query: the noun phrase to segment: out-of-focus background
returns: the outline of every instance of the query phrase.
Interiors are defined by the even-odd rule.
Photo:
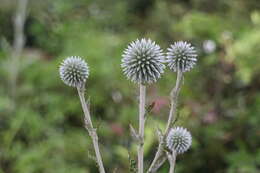
[[[98,172],[93,156],[92,144],[83,125],[83,115],[76,90],[64,85],[59,78],[58,66],[65,57],[75,55],[84,57],[90,67],[90,76],[87,82],[87,97],[90,103],[92,117],[100,138],[100,147],[107,172],[123,173],[128,172],[129,164],[128,153],[132,158],[136,157],[136,146],[129,134],[129,123],[138,128],[138,87],[124,77],[120,68],[121,56],[128,43],[142,37],[151,38],[165,50],[174,41],[183,40],[191,42],[199,51],[198,64],[191,72],[185,73],[185,81],[181,91],[179,107],[179,120],[177,124],[185,127],[191,131],[194,143],[188,152],[178,157],[176,173],[260,173],[260,167],[260,4],[259,0],[117,0],[29,0],[26,5],[26,0],[0,0],[0,173],[93,173]],[[168,95],[175,82],[176,74],[167,70],[162,79],[149,87],[147,105],[154,101],[155,105],[146,122],[145,169],[151,164],[157,145],[156,127],[163,128],[167,119],[169,108]],[[158,172],[167,173],[169,167],[167,162]]]

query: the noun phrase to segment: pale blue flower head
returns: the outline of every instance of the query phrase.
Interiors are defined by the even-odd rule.
[[[167,55],[166,62],[167,62],[169,67],[172,71],[176,72],[179,70],[182,72],[190,71],[193,68],[197,61],[197,54],[195,48],[189,43],[181,41],[175,43],[169,46],[171,47],[166,50],[168,50]]]
[[[61,64],[59,70],[61,80],[67,85],[73,87],[80,87],[84,86],[85,82],[89,75],[89,69],[87,63],[81,58],[77,56],[73,56],[66,58]]]
[[[137,40],[129,44],[122,56],[122,62],[121,66],[123,70],[123,72],[129,80],[130,80],[136,83],[148,84],[156,82],[161,76],[162,73],[164,72],[165,66],[163,63],[165,62],[165,58],[162,50],[159,45],[149,39],[144,39],[138,40],[137,38]]]
[[[192,137],[189,131],[182,127],[176,127],[171,129],[166,139],[166,144],[167,148],[171,150],[177,152],[175,153],[179,154],[186,152],[190,147],[192,142]]]

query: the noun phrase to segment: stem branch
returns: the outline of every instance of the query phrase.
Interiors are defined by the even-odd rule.
[[[93,126],[91,119],[89,110],[85,100],[84,91],[83,87],[77,87],[78,93],[81,103],[84,114],[85,127],[87,130],[92,140],[92,141],[94,148],[97,161],[98,166],[99,168],[99,172],[101,173],[105,173],[105,170],[103,164],[102,159],[99,148],[98,141],[98,137],[96,131],[96,130]]]
[[[169,116],[163,138],[159,143],[158,149],[155,155],[154,159],[147,172],[148,173],[153,173],[157,171],[166,159],[162,159],[164,156],[165,158],[164,149],[164,142],[169,132],[171,127],[173,124],[177,110],[178,98],[182,82],[183,78],[183,74],[182,72],[178,70],[177,73],[177,80],[175,86],[172,90],[170,94],[171,105],[170,109]],[[159,167],[158,165],[159,163]]]

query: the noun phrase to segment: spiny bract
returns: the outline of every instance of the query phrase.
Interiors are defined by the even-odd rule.
[[[171,47],[166,50],[168,50],[167,55],[166,61],[171,70],[175,72],[178,70],[179,70],[182,72],[190,71],[196,63],[197,59],[197,54],[195,48],[189,43],[181,41],[177,42],[176,42],[170,46]]]
[[[185,129],[186,128],[180,127],[176,127],[171,129],[166,139],[166,146],[171,150],[173,150],[178,154],[184,153],[186,151],[190,148],[192,142],[192,138],[190,132]]]
[[[66,58],[61,64],[59,70],[61,80],[67,85],[73,87],[80,87],[84,85],[89,74],[89,69],[87,63],[81,58],[77,56],[73,56]]]
[[[128,79],[136,83],[140,83],[143,84],[156,82],[158,78],[160,78],[162,73],[164,72],[165,66],[163,63],[165,62],[165,58],[161,49],[159,45],[149,39],[144,39],[138,40],[137,38],[137,40],[129,44],[129,45],[124,52],[123,55],[121,67],[122,67],[124,73]]]

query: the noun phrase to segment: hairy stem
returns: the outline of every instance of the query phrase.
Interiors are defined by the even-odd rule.
[[[153,161],[148,170],[147,173],[153,173],[157,171],[166,159],[161,159],[164,157],[166,157],[164,151],[164,141],[168,134],[171,127],[174,122],[177,109],[178,98],[182,82],[183,78],[183,74],[182,72],[178,70],[177,73],[177,80],[175,86],[172,90],[170,94],[171,104],[169,115],[166,128],[164,134],[163,138],[160,142],[159,140],[159,145]],[[159,164],[160,166],[157,165]]]
[[[143,148],[144,142],[144,134],[145,116],[145,104],[146,90],[146,86],[142,84],[140,84],[140,90],[139,107],[139,135],[140,139],[138,149],[138,173],[143,173],[143,162],[144,152]]]
[[[84,91],[83,87],[77,87],[78,93],[81,103],[84,114],[85,127],[87,130],[90,136],[91,137],[95,152],[97,164],[98,164],[99,170],[100,173],[105,173],[105,169],[104,168],[102,159],[99,148],[98,141],[98,137],[96,131],[96,130],[93,126],[91,119],[89,110],[85,100]]]

